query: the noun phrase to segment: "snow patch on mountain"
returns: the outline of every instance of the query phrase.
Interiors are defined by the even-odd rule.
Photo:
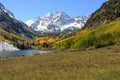
[[[27,25],[32,28],[36,31],[38,31],[44,34],[45,33],[70,33],[81,28],[82,28],[89,18],[89,16],[78,16],[74,18],[72,18],[64,12],[62,11],[57,11],[55,14],[49,13],[43,16],[38,17],[33,19],[26,22]]]
[[[15,47],[11,44],[4,42],[0,40],[0,51],[8,51],[19,50],[17,47]]]

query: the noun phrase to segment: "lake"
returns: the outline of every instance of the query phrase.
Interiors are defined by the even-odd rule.
[[[48,53],[50,51],[46,51],[34,50],[19,50],[15,51],[0,51],[0,57],[3,58],[12,57],[21,56],[25,56],[39,54]]]

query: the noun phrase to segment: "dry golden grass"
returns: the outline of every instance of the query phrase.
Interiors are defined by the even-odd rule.
[[[9,58],[5,59],[0,59],[0,80],[120,80],[120,45],[114,45],[116,46],[111,46],[99,49],[84,51],[68,51],[60,52],[56,53],[39,55],[22,57]]]

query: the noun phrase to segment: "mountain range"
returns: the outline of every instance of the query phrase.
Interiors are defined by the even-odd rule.
[[[43,16],[39,17],[36,18],[27,22],[28,23],[30,24],[27,25],[23,22],[19,20],[17,20],[12,12],[6,8],[0,3],[0,40],[14,45],[15,46],[20,49],[25,49],[32,48],[37,45],[39,45],[40,44],[34,41],[29,39],[35,39],[33,38],[38,37],[42,34],[47,34],[45,33],[49,34],[54,33],[62,34],[60,33],[64,34],[73,32],[81,28],[85,24],[89,17],[90,16],[80,16],[73,18],[69,17],[65,12],[61,11],[56,12],[55,14],[49,13]],[[1,45],[5,46],[2,44],[1,44]]]
[[[63,49],[83,49],[91,47],[91,46],[97,48],[111,45],[120,43],[120,1],[118,0],[110,0],[106,2],[97,10],[90,16],[89,15],[83,16],[78,16],[74,18],[72,18],[64,12],[62,11],[57,11],[55,14],[49,13],[43,16],[40,16],[31,20],[27,21],[26,24],[23,22],[19,20],[15,19],[15,18],[12,12],[7,9],[0,3],[0,40],[6,42],[10,43],[16,46],[17,48],[22,49],[27,49],[34,48],[36,49],[45,47]],[[41,34],[54,34],[52,35],[47,35],[47,37],[41,37],[40,38]],[[55,33],[59,34],[63,34],[61,35],[54,35]],[[48,43],[50,42],[52,42],[52,43]],[[41,41],[43,40],[44,42]],[[49,38],[49,42],[48,41]]]
[[[83,16],[78,16],[74,18],[72,18],[64,12],[62,11],[57,11],[55,14],[49,13],[43,16],[40,16],[31,20],[27,21],[26,24],[30,27],[36,31],[40,32],[41,34],[50,33],[48,34],[53,33],[64,34],[71,33],[77,30],[82,28],[89,18],[90,17],[89,15]]]
[[[103,4],[100,8],[93,13],[88,20],[85,25],[81,30],[79,30],[75,33],[74,33],[67,37],[65,35],[65,39],[61,39],[59,40],[54,44],[54,48],[63,49],[78,49],[85,50],[87,48],[91,48],[92,51],[94,48],[98,48],[112,45],[116,44],[120,44],[120,0],[110,0],[103,3]],[[61,36],[59,37],[61,38]]]

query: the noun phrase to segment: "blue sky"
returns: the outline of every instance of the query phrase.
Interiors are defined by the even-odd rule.
[[[55,12],[60,10],[65,12],[72,17],[79,16],[77,15],[82,15],[91,14],[99,8],[102,4],[103,3],[109,0],[0,0],[1,3],[8,9],[13,12],[16,18],[25,22],[25,21],[29,20],[38,16],[41,16],[47,13],[52,12],[50,13],[55,13]]]

